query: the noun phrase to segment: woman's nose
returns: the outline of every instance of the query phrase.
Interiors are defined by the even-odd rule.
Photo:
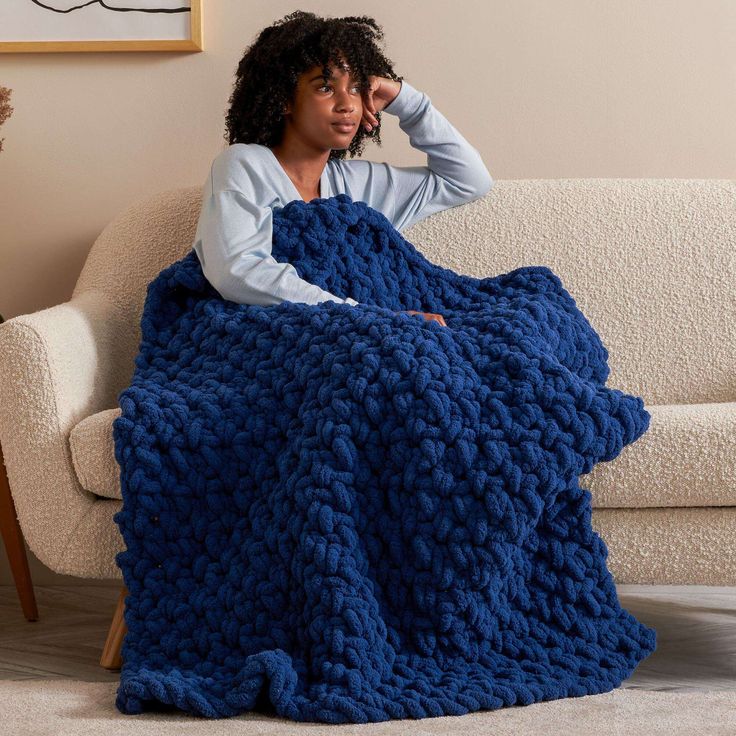
[[[347,92],[339,93],[337,107],[340,110],[346,110],[352,112],[354,109],[354,105],[349,94]]]

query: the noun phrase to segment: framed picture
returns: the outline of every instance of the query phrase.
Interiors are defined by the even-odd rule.
[[[148,51],[203,51],[202,22],[202,0],[0,0],[0,53],[49,52]]]

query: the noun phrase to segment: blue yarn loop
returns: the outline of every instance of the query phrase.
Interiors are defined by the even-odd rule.
[[[273,257],[292,264],[302,277],[339,296],[353,296],[358,307],[330,301],[314,305],[287,301],[273,306],[242,305],[223,299],[206,280],[194,251],[165,269],[149,284],[141,320],[141,340],[131,384],[118,395],[121,413],[112,426],[124,505],[114,517],[126,546],[116,557],[127,588],[122,668],[115,706],[127,715],[166,708],[215,719],[258,710],[297,721],[352,723],[444,716],[606,692],[618,687],[656,647],[656,633],[621,607],[606,561],[609,549],[591,525],[591,495],[578,481],[599,462],[610,461],[648,429],[650,417],[640,398],[606,386],[608,350],[556,275],[546,266],[526,266],[488,279],[462,275],[429,261],[377,211],[345,194],[274,209]],[[448,326],[401,311],[440,312]]]

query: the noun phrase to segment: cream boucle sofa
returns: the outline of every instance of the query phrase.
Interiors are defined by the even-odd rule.
[[[556,271],[609,350],[610,386],[642,396],[652,417],[649,431],[613,461],[600,464],[580,480],[593,496],[593,525],[609,546],[609,566],[617,583],[736,585],[736,182],[731,180],[565,179],[496,181],[490,192],[479,200],[430,216],[402,233],[431,260],[462,273],[486,277],[525,265],[544,264]],[[139,320],[148,284],[159,271],[191,249],[200,206],[200,186],[168,191],[132,205],[105,228],[93,245],[69,302],[14,318],[0,325],[0,439],[20,526],[31,549],[51,570],[80,577],[123,579],[113,559],[124,543],[112,518],[122,503],[111,432],[119,392],[129,383],[139,339]]]

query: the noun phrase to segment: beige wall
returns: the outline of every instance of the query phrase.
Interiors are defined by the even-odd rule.
[[[475,0],[390,0],[292,3],[237,0],[204,0],[204,52],[195,53],[100,53],[0,54],[0,85],[13,88],[14,115],[0,130],[5,142],[0,157],[0,312],[7,318],[68,300],[91,244],[108,221],[131,202],[164,189],[202,183],[212,159],[225,144],[223,119],[237,61],[258,30],[298,7],[331,16],[371,14],[384,28],[387,53],[399,74],[430,96],[435,106],[478,148],[495,179],[597,177],[736,178],[736,3],[731,0]],[[383,148],[367,147],[366,158],[402,165],[425,164],[425,155],[411,149],[394,116],[384,116]],[[31,555],[33,578],[39,584],[66,580],[50,573]],[[0,552],[0,585],[11,582],[4,554]]]

